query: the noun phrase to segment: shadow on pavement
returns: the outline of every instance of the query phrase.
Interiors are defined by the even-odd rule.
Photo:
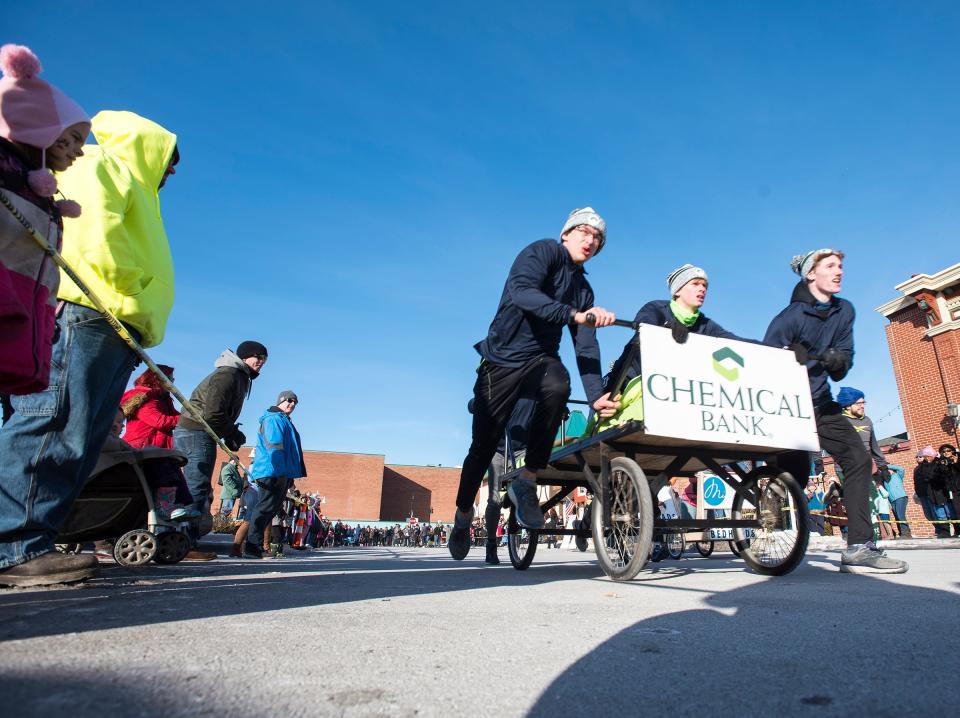
[[[599,577],[603,573],[588,553],[583,562],[551,562],[546,559],[525,572],[515,571],[506,560],[500,567],[485,567],[481,552],[472,552],[466,562],[454,562],[444,550],[435,556],[385,549],[347,549],[300,555],[295,559],[265,560],[232,560],[223,558],[207,563],[183,563],[171,566],[149,565],[139,569],[125,569],[112,564],[103,565],[100,577],[81,585],[41,589],[0,590],[0,641],[13,640],[142,625],[324,605],[507,586],[523,586]]]
[[[931,676],[949,677],[960,674],[955,628],[960,624],[960,601],[955,593],[904,584],[905,576],[872,577],[839,573],[836,566],[812,565],[810,559],[791,574],[728,591],[704,593],[707,609],[679,611],[634,623],[578,659],[547,687],[528,714],[543,717],[568,714],[575,706],[589,705],[591,714],[801,716],[947,715],[957,711],[960,687],[956,681],[948,678],[942,690],[928,690],[924,682]],[[667,587],[645,579],[618,585],[618,588]],[[813,557],[813,563],[822,564],[827,559]]]

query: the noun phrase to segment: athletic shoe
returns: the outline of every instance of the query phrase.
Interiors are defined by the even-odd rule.
[[[93,554],[69,555],[51,551],[23,563],[0,570],[0,585],[24,587],[77,582],[91,578],[98,574],[98,560]]]
[[[458,509],[455,514],[454,524],[449,533],[447,546],[451,555],[454,560],[463,560],[469,552],[470,546],[470,529],[473,519],[474,513],[472,507],[466,518],[461,518],[461,513]]]
[[[201,514],[199,510],[192,506],[187,506],[185,507],[179,507],[172,510],[169,515],[169,520],[176,521],[186,521],[199,518]]]
[[[486,554],[485,563],[491,565],[500,565],[500,561],[497,554],[497,550],[496,546],[486,545]]]
[[[515,516],[517,523],[524,528],[533,529],[540,529],[544,527],[544,519],[537,494],[535,481],[520,479],[515,479],[510,483],[507,493],[515,508]]]
[[[840,571],[846,573],[867,573],[890,574],[905,573],[908,569],[908,565],[905,561],[889,558],[884,551],[878,549],[871,540],[863,544],[852,545],[842,552]]]

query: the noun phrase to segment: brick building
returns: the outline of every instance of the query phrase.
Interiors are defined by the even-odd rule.
[[[887,461],[907,467],[907,492],[913,496],[912,468],[915,464],[915,453],[929,444],[936,448],[946,442],[958,446],[958,406],[960,402],[960,262],[932,275],[916,274],[895,287],[899,296],[875,309],[889,320],[886,333],[909,440],[896,446]],[[921,508],[911,500],[908,517],[912,525],[917,522],[916,535],[932,535],[932,527],[924,521]]]
[[[323,513],[332,519],[342,519],[346,521],[405,521],[412,514],[421,521],[452,522],[455,498],[459,480],[460,468],[385,464],[383,454],[356,454],[307,450],[304,455],[308,476],[295,482],[300,492],[311,493],[316,492],[324,496]],[[212,507],[218,507],[220,488],[214,479],[214,495]],[[225,455],[218,450],[217,471],[227,460]],[[247,459],[250,449],[244,447],[239,453],[243,460]]]

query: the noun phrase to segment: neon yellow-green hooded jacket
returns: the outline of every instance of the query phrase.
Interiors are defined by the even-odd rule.
[[[84,155],[57,178],[63,196],[81,203],[82,211],[80,218],[64,220],[63,256],[111,312],[141,333],[143,346],[151,347],[161,343],[174,297],[174,277],[171,253],[160,213],[158,187],[176,146],[176,136],[158,125],[131,112],[101,111],[92,120],[92,130],[99,146],[84,146]],[[65,274],[61,273],[59,299],[93,308],[90,301]]]

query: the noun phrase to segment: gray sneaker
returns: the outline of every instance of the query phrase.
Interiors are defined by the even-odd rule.
[[[542,529],[545,524],[542,510],[540,508],[535,482],[523,479],[514,479],[509,485],[507,493],[515,508],[515,517],[518,524],[524,528],[533,529]]]
[[[846,573],[864,573],[889,574],[906,573],[909,565],[904,561],[888,557],[885,552],[877,548],[873,542],[869,541],[863,544],[852,545],[842,552],[840,571]]]

